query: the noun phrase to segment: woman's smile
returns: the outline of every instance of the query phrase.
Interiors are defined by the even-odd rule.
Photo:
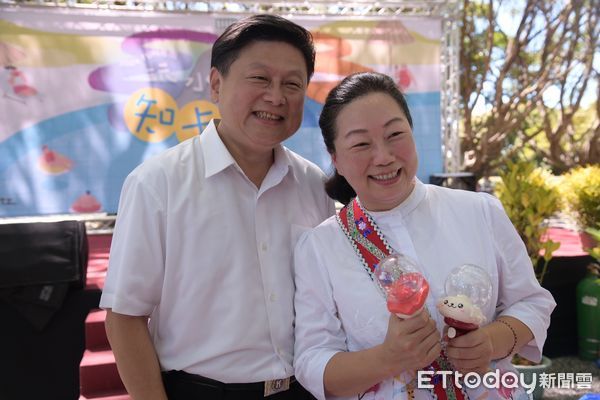
[[[370,175],[370,177],[379,183],[384,184],[391,184],[395,183],[398,179],[401,169],[388,173],[381,174],[375,175]]]

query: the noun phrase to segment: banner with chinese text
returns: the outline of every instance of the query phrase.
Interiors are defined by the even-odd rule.
[[[211,45],[233,16],[204,14],[190,15],[59,9],[35,10],[0,6],[0,217],[91,212],[116,213],[123,179],[142,161],[201,132],[211,119],[219,116],[218,108],[211,102],[208,81]],[[330,161],[324,147],[318,126],[318,117],[328,91],[346,75],[358,71],[379,71],[391,75],[407,95],[414,123],[414,129],[420,160],[419,177],[426,182],[430,174],[442,172],[440,113],[440,85],[441,21],[434,18],[357,19],[293,17],[294,21],[306,27],[313,33],[317,50],[316,69],[307,93],[302,127],[285,145],[330,172]]]

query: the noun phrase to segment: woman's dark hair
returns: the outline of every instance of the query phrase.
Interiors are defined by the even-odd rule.
[[[302,54],[306,64],[307,74],[308,82],[314,73],[315,51],[311,33],[304,28],[284,18],[275,15],[261,14],[247,17],[237,21],[226,28],[213,45],[211,56],[211,67],[215,67],[224,77],[228,72],[231,65],[238,57],[243,48],[257,41],[263,41],[284,42],[299,50]]]
[[[372,93],[384,93],[392,97],[398,104],[404,113],[411,128],[413,127],[412,117],[405,98],[391,77],[384,74],[373,72],[362,72],[350,75],[345,78],[335,87],[328,94],[319,119],[319,124],[327,150],[331,154],[335,153],[334,141],[336,136],[336,120],[342,109],[354,100]],[[345,178],[334,169],[334,174],[325,183],[326,192],[332,198],[346,205],[357,195]]]

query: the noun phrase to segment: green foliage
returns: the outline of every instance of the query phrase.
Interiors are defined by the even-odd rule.
[[[543,281],[547,267],[554,251],[561,245],[550,240],[542,241],[547,231],[544,221],[558,211],[560,204],[559,190],[552,182],[552,176],[547,170],[537,167],[533,162],[523,161],[513,162],[508,160],[506,168],[500,173],[501,180],[496,188],[496,192],[514,226],[524,242],[533,265],[536,266],[539,259],[540,252],[543,250],[544,263],[540,273],[536,273],[539,283]]]
[[[560,188],[568,208],[575,216],[579,225],[580,229],[592,228],[600,224],[600,165],[591,165],[584,167],[578,167],[571,170],[563,176],[563,184]]]
[[[590,255],[600,262],[600,226],[599,224],[599,229],[589,228],[586,229],[586,232],[592,236],[595,240],[597,244],[594,248],[590,249],[586,249]]]

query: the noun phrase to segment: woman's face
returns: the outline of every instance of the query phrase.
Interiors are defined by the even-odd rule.
[[[393,97],[381,92],[376,92],[359,97],[344,107],[337,116],[336,123],[335,151],[332,155],[333,162],[339,174],[345,177],[357,194],[366,209],[372,211],[384,211],[394,208],[409,196],[414,186],[414,180],[418,165],[416,150],[411,128],[405,115],[400,106]]]

